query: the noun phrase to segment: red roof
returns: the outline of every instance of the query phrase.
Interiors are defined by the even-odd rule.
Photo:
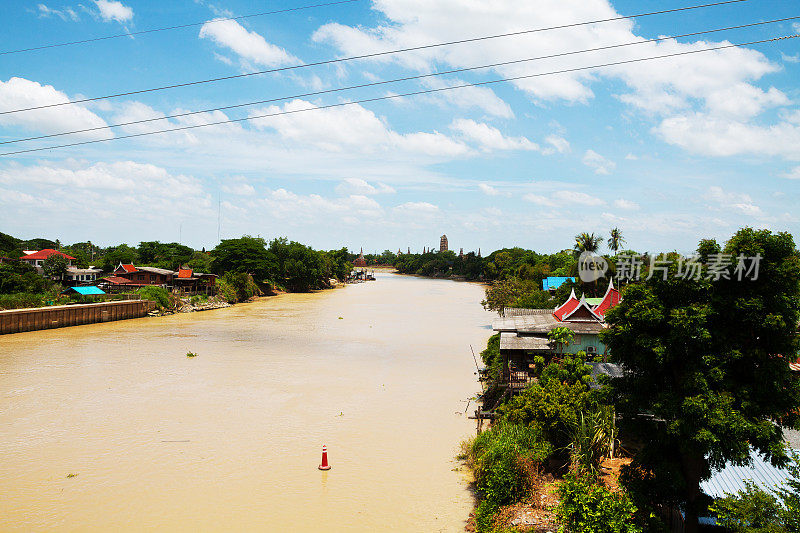
[[[136,269],[137,270],[133,264],[120,264],[117,270],[121,267],[125,272],[129,273],[136,272]]]
[[[560,321],[562,321],[564,316],[572,312],[578,306],[580,302],[576,297],[573,289],[568,300],[560,306],[554,310],[553,315]]]
[[[192,269],[186,269],[180,268],[182,269],[179,269],[178,277],[181,278],[191,278],[193,274],[193,273]]]
[[[604,316],[607,311],[615,306],[621,301],[621,293],[613,287],[613,279],[611,279],[608,288],[600,304],[595,307],[594,311],[597,315]]]
[[[53,249],[44,249],[34,253],[22,256],[20,259],[28,260],[31,259],[36,260],[45,259],[53,254],[57,254],[62,256],[70,260],[75,260],[75,258],[64,253]]]

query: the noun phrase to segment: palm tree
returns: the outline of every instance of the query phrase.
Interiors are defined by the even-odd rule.
[[[577,255],[583,252],[591,252],[596,253],[598,250],[603,240],[602,236],[584,232],[575,236],[575,242],[574,249]]]
[[[615,226],[610,232],[610,237],[607,243],[609,248],[616,254],[619,249],[626,243],[625,239],[623,238],[621,230]]]

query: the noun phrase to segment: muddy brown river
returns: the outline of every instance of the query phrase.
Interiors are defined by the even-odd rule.
[[[490,333],[491,315],[480,308],[483,291],[480,285],[378,273],[378,281],[314,294],[283,295],[221,310],[0,336],[0,530],[5,531],[370,531],[461,531],[473,503],[465,475],[454,458],[461,440],[474,434],[475,426],[465,415],[466,400],[478,391],[470,344],[479,352]],[[318,471],[322,444],[327,444],[332,471]],[[186,358],[186,351],[198,352],[197,358]]]

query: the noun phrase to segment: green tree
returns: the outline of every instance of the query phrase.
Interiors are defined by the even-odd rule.
[[[126,244],[121,244],[117,246],[107,248],[102,257],[102,268],[106,271],[112,271],[120,264],[137,264],[139,261],[139,257],[135,248],[133,248]]]
[[[66,273],[68,264],[66,258],[62,255],[54,253],[50,255],[43,261],[42,266],[45,274],[52,279],[62,279]]]
[[[729,269],[730,279],[679,277],[675,264],[666,280],[659,276],[627,287],[622,302],[605,315],[610,328],[600,333],[614,360],[628,370],[623,378],[612,380],[616,407],[642,446],[622,479],[650,502],[683,504],[686,515],[686,532],[693,533],[698,530],[697,518],[707,504],[699,483],[710,476],[711,468],[721,468],[727,461],[745,465],[749,460],[751,446],[779,465],[788,462],[781,427],[798,427],[800,399],[800,380],[791,379],[788,363],[797,353],[798,302],[800,295],[800,260],[791,235],[745,228],[733,235],[724,251],[733,257]],[[761,256],[758,279],[736,279],[737,255]]]
[[[234,239],[224,239],[212,250],[212,270],[219,275],[230,272],[251,274],[256,281],[264,281],[272,278],[276,272],[276,258],[266,248],[265,239],[248,236]]]
[[[602,236],[584,232],[575,236],[575,243],[573,248],[577,256],[578,254],[585,252],[597,252],[603,240]]]
[[[574,332],[570,329],[564,326],[558,326],[548,332],[548,340],[557,344],[559,348],[559,352],[563,354],[566,346],[567,347],[572,344],[574,337]]]
[[[626,243],[625,239],[623,238],[621,230],[616,227],[611,229],[610,233],[610,237],[607,242],[608,248],[616,254],[621,247]]]

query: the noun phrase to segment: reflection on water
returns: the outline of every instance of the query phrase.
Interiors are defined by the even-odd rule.
[[[456,531],[462,529],[472,503],[464,478],[453,459],[460,441],[475,431],[465,413],[465,399],[477,391],[469,344],[478,351],[488,335],[489,315],[481,309],[482,289],[479,285],[378,274],[378,281],[311,295],[285,295],[214,311],[0,336],[0,530],[199,530],[328,531]],[[328,445],[331,472],[317,470],[322,444]],[[200,354],[195,358],[185,357],[189,350]]]

